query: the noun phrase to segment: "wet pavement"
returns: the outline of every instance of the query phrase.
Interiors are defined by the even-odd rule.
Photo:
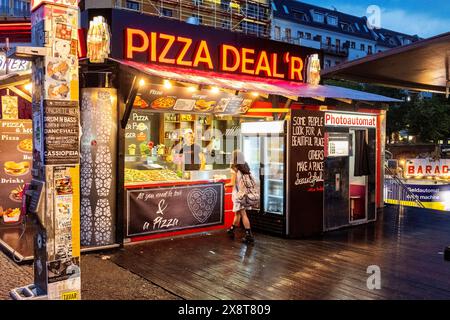
[[[248,245],[241,243],[240,238],[230,239],[225,233],[220,233],[137,244],[107,253],[82,255],[82,298],[87,300],[116,299],[146,300],[151,299],[372,299],[450,299],[450,262],[444,261],[442,251],[450,242],[450,213],[411,208],[400,210],[390,205],[375,223],[328,233],[321,237],[304,240],[290,240],[256,233],[256,244]],[[31,283],[33,278],[31,265],[18,266],[11,259],[0,252],[0,299],[9,299],[9,289]],[[369,266],[377,266],[381,272],[381,289],[368,288],[368,280],[371,275],[367,273]]]
[[[352,227],[328,233],[318,238],[300,240],[284,239],[258,234],[254,245],[243,244],[238,236],[234,241],[225,234],[217,234],[134,245],[117,252],[112,258],[114,262],[184,299],[267,299],[271,300],[308,299],[368,299],[450,299],[450,262],[444,261],[442,250],[450,243],[450,213],[412,208],[398,210],[394,207],[387,207],[376,223]]]
[[[140,277],[118,266],[112,262],[107,254],[102,255],[96,254],[83,254],[81,262],[82,272],[82,299],[89,300],[170,300],[178,298],[163,289]],[[27,285],[33,283],[33,271],[31,265],[16,265],[10,258],[0,251],[0,300],[4,300],[11,299],[9,293],[11,289]]]

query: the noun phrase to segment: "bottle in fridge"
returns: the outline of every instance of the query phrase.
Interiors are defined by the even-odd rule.
[[[262,121],[260,122],[246,122],[242,124],[242,146],[244,154],[253,174],[257,180],[260,188],[261,200],[260,210],[264,213],[282,217],[285,213],[285,154],[286,136],[285,132],[286,128],[284,121]]]

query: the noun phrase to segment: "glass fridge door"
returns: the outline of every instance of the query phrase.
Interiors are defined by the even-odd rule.
[[[281,136],[272,136],[263,138],[263,142],[264,146],[263,151],[263,177],[262,175],[264,190],[264,197],[263,201],[264,208],[267,213],[283,215],[284,213],[284,195],[285,197],[284,186],[284,137],[280,135]]]
[[[243,136],[243,143],[242,141],[244,157],[250,168],[252,174],[257,184],[258,188],[260,187],[260,171],[261,161],[260,156],[261,152],[260,145],[260,138],[257,136]]]

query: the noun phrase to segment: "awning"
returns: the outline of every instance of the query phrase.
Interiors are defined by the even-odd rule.
[[[322,71],[322,77],[344,80],[348,80],[420,91],[427,91],[441,93],[445,93],[450,83],[450,33],[446,33],[435,37],[419,41],[409,45],[396,48],[360,59],[351,61]]]
[[[207,86],[214,86],[231,90],[239,91],[254,92],[265,94],[279,95],[287,97],[314,98],[346,99],[373,102],[399,102],[399,100],[379,95],[358,91],[340,87],[325,85],[313,85],[280,80],[258,78],[250,76],[220,73],[183,68],[150,64],[144,64],[126,60],[110,59],[111,60],[133,69],[136,72],[142,72],[151,76],[155,76],[170,80]]]

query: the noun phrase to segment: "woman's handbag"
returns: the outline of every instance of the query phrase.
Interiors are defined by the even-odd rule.
[[[256,182],[251,174],[244,174],[240,173],[240,178],[238,182],[238,188],[237,199],[242,206],[246,207],[259,208],[260,204],[260,196],[258,188]]]

